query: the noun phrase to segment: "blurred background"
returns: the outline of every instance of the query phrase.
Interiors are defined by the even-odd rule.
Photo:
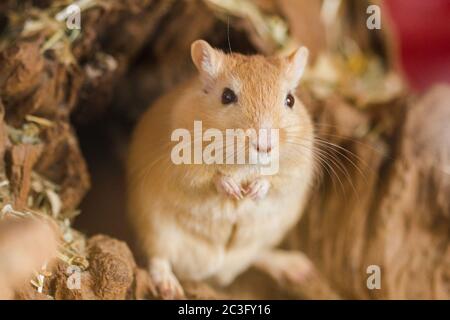
[[[410,1],[402,0],[392,0],[383,2],[385,11],[392,23],[393,32],[397,35],[398,47],[397,58],[400,62],[400,66],[404,71],[408,81],[414,89],[423,90],[438,82],[450,82],[450,63],[449,59],[450,53],[450,29],[449,25],[450,15],[450,2],[445,0],[424,1],[414,0]]]
[[[446,0],[178,0],[34,0],[16,1],[8,0],[0,2],[0,105],[4,135],[0,135],[2,159],[0,196],[3,205],[12,204],[17,212],[31,211],[49,216],[57,223],[62,233],[59,263],[48,267],[53,273],[40,272],[46,284],[37,283],[45,296],[36,293],[36,282],[20,294],[19,298],[87,299],[92,298],[148,298],[148,280],[125,215],[126,187],[124,170],[129,136],[138,118],[158,96],[196,74],[190,56],[190,44],[201,37],[220,49],[248,54],[287,54],[299,45],[307,45],[312,55],[298,94],[314,119],[317,135],[331,144],[322,151],[327,155],[301,222],[282,243],[284,248],[304,252],[314,264],[318,273],[305,283],[280,284],[277,280],[251,269],[225,291],[196,285],[186,290],[193,297],[274,298],[423,298],[446,299],[450,298],[450,98],[450,1]],[[87,290],[69,291],[63,288],[65,265],[74,263],[82,269]],[[383,290],[370,290],[366,284],[369,265],[381,266]],[[81,18],[80,28],[71,28],[67,23],[78,11]],[[380,29],[368,29],[368,18],[380,21]],[[102,281],[99,274],[110,274],[109,282]],[[72,4],[77,10],[67,11]]]

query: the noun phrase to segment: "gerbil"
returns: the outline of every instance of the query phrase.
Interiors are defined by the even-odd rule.
[[[285,234],[300,218],[313,173],[313,129],[310,117],[301,102],[294,94],[306,66],[308,51],[303,46],[288,57],[245,56],[240,54],[227,54],[212,48],[206,41],[198,40],[191,45],[191,57],[200,75],[161,97],[142,117],[133,134],[128,163],[128,202],[129,214],[139,242],[148,258],[150,274],[160,294],[167,298],[182,297],[183,291],[178,280],[209,280],[222,285],[228,284],[259,257],[279,243]],[[273,175],[261,175],[257,169],[260,164],[232,165],[210,164],[175,165],[171,158],[171,151],[175,143],[171,141],[171,134],[175,129],[184,128],[192,129],[195,119],[203,122],[203,128],[216,128],[222,131],[232,128],[279,129],[279,141],[258,141],[248,146],[258,154],[269,154],[277,146],[279,154],[270,154],[279,160],[279,171]]]

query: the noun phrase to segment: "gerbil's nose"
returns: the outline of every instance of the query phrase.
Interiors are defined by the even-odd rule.
[[[252,145],[254,146],[254,147],[257,151],[258,152],[266,153],[270,153],[272,149],[272,147],[270,143],[264,145],[264,144],[257,143]]]
[[[256,150],[258,152],[265,153],[269,153],[272,151],[274,144],[273,138],[270,132],[270,130],[264,129],[260,129],[256,141],[253,141],[253,146]]]

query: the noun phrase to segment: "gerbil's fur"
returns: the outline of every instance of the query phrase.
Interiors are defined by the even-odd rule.
[[[227,55],[212,48],[205,41],[196,41],[192,46],[192,58],[199,71],[199,77],[180,86],[158,100],[142,117],[135,130],[131,143],[128,166],[128,196],[129,214],[139,241],[149,260],[150,272],[160,290],[174,296],[183,292],[172,272],[180,279],[198,280],[210,279],[222,284],[228,284],[263,252],[277,245],[285,234],[300,218],[313,173],[313,131],[311,119],[301,102],[295,96],[295,91],[306,64],[307,50],[303,47],[288,57],[245,56],[238,54]],[[171,161],[171,150],[175,143],[171,142],[171,133],[178,128],[192,129],[194,120],[202,120],[203,129],[216,128],[222,131],[231,128],[253,129],[268,128],[279,128],[279,172],[273,175],[261,176],[256,169],[256,165],[208,165],[204,164],[176,165]],[[231,105],[222,105],[221,98],[224,88],[230,88],[236,93],[237,102]],[[296,99],[293,108],[286,107],[286,97],[289,93]],[[253,187],[255,197],[245,197]],[[238,195],[229,190],[238,185]]]

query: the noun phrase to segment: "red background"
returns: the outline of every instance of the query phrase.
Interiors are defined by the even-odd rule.
[[[445,82],[450,83],[450,0],[385,0],[383,3],[386,9],[398,38],[399,42],[399,47],[400,63],[406,77],[413,88],[422,90],[437,82]]]

